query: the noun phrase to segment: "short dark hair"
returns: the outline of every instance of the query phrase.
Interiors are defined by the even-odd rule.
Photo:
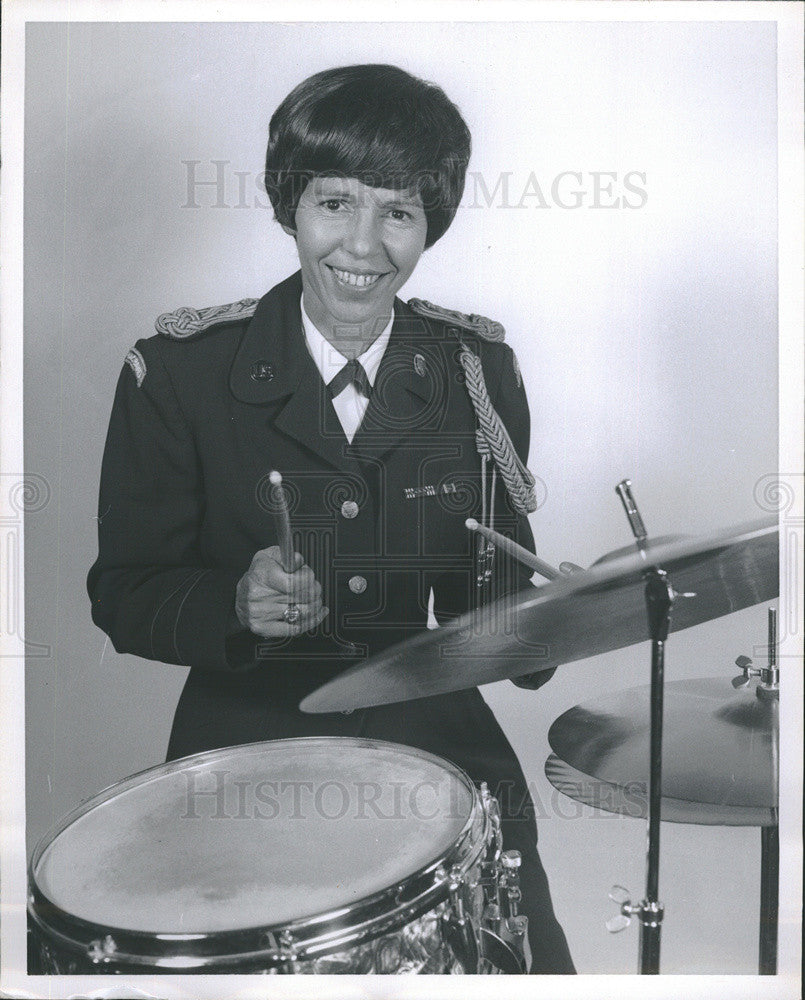
[[[320,72],[303,81],[284,99],[271,118],[266,159],[265,185],[278,221],[292,229],[300,196],[312,176],[339,176],[355,178],[371,186],[419,191],[428,220],[426,247],[433,245],[446,231],[454,217],[462,195],[471,146],[471,135],[458,109],[438,86],[420,79],[393,65],[368,64],[342,67]]]

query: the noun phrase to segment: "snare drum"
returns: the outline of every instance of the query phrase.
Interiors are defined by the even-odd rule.
[[[147,770],[109,788],[69,815],[37,848],[31,860],[29,910],[44,973],[131,972],[389,973],[522,972],[526,918],[517,914],[517,856],[502,853],[496,802],[483,787],[479,792],[461,769],[425,751],[372,740],[322,737],[265,742],[203,753]]]

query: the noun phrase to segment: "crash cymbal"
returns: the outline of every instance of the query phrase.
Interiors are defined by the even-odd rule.
[[[545,775],[554,787],[568,797],[589,807],[632,818],[648,819],[648,791],[646,782],[627,783],[623,786],[602,781],[573,768],[555,754],[550,754],[545,763]],[[777,810],[770,808],[759,808],[687,802],[663,795],[661,803],[661,820],[667,822],[701,825],[738,826],[772,826],[777,824]],[[556,808],[560,815],[566,815],[566,810]]]
[[[773,825],[777,803],[778,698],[758,697],[755,683],[736,691],[726,676],[668,683],[664,685],[662,791],[661,818],[677,822],[714,823],[733,825]],[[555,764],[545,768],[550,781],[573,798],[614,811],[629,815],[646,816],[649,769],[649,685],[614,693],[594,703],[579,704],[562,715],[551,725],[547,739],[560,763],[568,766],[570,772]],[[592,801],[600,794],[602,802]]]
[[[390,703],[453,691],[536,672],[648,640],[643,574],[649,566],[662,566],[679,596],[672,606],[671,631],[685,629],[770,599],[778,595],[778,532],[776,519],[764,519],[714,535],[652,544],[645,553],[628,552],[542,586],[507,597],[477,611],[468,613],[447,627],[426,631],[349,670],[309,695],[301,704],[302,711],[322,713]]]

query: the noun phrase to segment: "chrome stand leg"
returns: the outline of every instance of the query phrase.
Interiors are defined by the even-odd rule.
[[[761,874],[760,897],[759,973],[762,975],[776,975],[777,971],[778,907],[779,895],[779,827],[775,825],[761,827]]]

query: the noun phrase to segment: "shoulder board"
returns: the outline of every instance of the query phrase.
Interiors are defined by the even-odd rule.
[[[443,322],[451,326],[466,330],[476,334],[484,339],[495,342],[503,342],[505,338],[505,330],[502,324],[498,322],[478,314],[467,314],[454,310],[450,310],[436,305],[428,301],[412,297],[407,304],[418,315]]]
[[[182,307],[172,312],[161,314],[154,323],[157,333],[174,340],[188,340],[217,325],[243,320],[250,319],[254,313],[259,300],[255,299],[243,299],[233,303],[197,309]]]

